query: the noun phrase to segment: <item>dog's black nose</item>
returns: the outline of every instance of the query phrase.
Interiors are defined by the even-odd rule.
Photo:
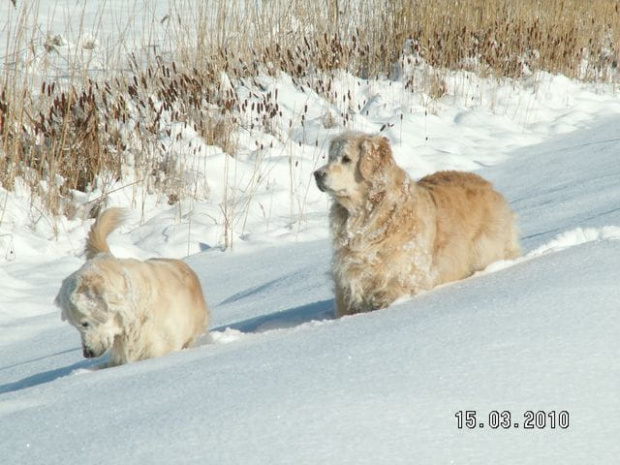
[[[325,170],[322,168],[320,168],[315,171],[314,172],[314,176],[317,181],[320,179],[324,178],[326,174]]]
[[[320,168],[313,172],[315,179],[318,188],[323,192],[326,190],[325,185],[326,171],[322,168]]]
[[[92,349],[84,345],[83,346],[83,356],[86,358],[94,358],[96,354],[95,353]]]

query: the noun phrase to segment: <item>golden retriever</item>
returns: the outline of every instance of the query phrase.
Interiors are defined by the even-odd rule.
[[[415,182],[394,161],[390,145],[385,136],[346,131],[330,142],[328,164],[313,172],[318,188],[331,196],[330,226],[334,252],[332,273],[335,283],[336,317],[384,308],[401,297],[414,295],[443,283],[462,279],[498,260],[514,259],[521,254],[515,216],[502,196],[485,180],[476,174],[453,171],[438,172]]]
[[[169,259],[152,259],[145,261],[115,258],[111,253],[107,243],[107,236],[122,223],[123,211],[117,207],[105,211],[93,225],[89,233],[85,249],[87,261],[80,269],[65,279],[55,300],[56,305],[61,308],[63,321],[67,320],[80,332],[84,357],[91,358],[100,356],[109,350],[109,366],[156,357],[191,346],[200,335],[205,332],[210,316],[198,278],[188,265],[181,260]]]

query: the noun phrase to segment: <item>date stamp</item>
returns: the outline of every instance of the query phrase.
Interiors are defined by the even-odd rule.
[[[456,412],[455,416],[458,429],[468,429],[470,430],[487,428],[492,430],[503,429],[520,429],[531,430],[554,429],[569,429],[570,417],[569,412],[565,410],[559,411],[528,410],[519,414],[514,414],[510,411],[506,410],[501,411],[497,410],[490,411],[488,414],[481,414],[475,410],[461,410]]]

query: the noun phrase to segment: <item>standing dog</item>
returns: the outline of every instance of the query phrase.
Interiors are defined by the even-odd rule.
[[[453,171],[438,172],[415,182],[395,163],[388,140],[380,135],[373,136],[357,132],[345,132],[330,142],[328,163],[314,172],[318,188],[333,198],[330,217],[334,254],[333,265],[336,299],[336,317],[387,307],[400,297],[413,295],[443,283],[462,279],[498,260],[516,258],[520,252],[515,216],[504,199],[487,181],[475,174]]]
[[[171,259],[152,259],[145,261],[115,258],[110,252],[106,237],[121,224],[123,215],[121,208],[106,209],[90,229],[85,249],[87,261],[80,269],[64,280],[55,301],[62,311],[62,319],[67,320],[80,332],[84,358],[98,357],[109,350],[110,355],[109,366],[113,366],[159,356],[191,346],[205,330],[209,322],[210,316],[199,281],[195,273],[183,261]]]

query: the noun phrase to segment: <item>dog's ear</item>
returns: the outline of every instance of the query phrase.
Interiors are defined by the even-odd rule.
[[[55,300],[55,304],[61,308],[61,321],[67,321],[68,317],[67,312],[67,308],[65,304],[58,298],[61,296],[57,296]]]
[[[363,179],[369,181],[378,173],[382,172],[388,166],[393,163],[392,151],[388,139],[379,135],[365,138],[361,143],[360,150],[360,163],[359,168]]]
[[[62,288],[61,290],[54,300],[54,304],[61,309],[61,321],[66,321],[68,317],[67,316],[66,303],[65,305],[64,299],[62,295]]]
[[[70,304],[69,299],[71,294],[75,289],[75,280],[73,275],[63,280],[60,289],[54,300],[54,304],[61,309],[61,321],[66,321],[68,318],[68,308]]]

